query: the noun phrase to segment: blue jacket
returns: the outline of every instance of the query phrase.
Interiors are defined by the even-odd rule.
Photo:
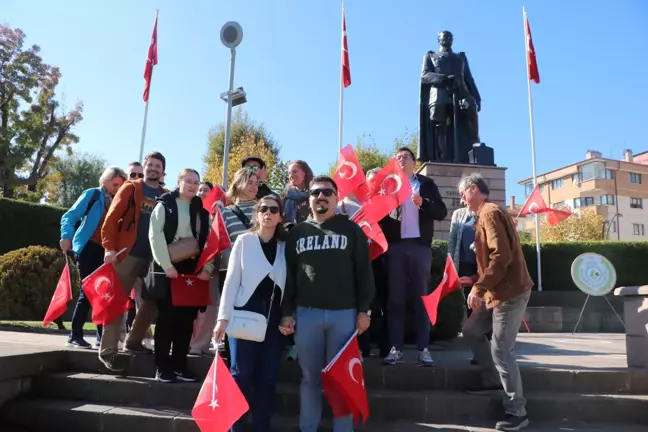
[[[72,239],[72,248],[75,253],[79,255],[98,227],[103,215],[105,211],[105,193],[101,187],[84,190],[75,203],[61,218],[61,239]],[[87,213],[87,217],[84,218],[93,195],[98,190],[99,196]],[[75,225],[80,221],[80,225],[75,233]]]

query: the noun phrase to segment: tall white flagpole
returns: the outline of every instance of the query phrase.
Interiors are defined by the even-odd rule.
[[[139,159],[140,163],[144,164],[143,158],[144,148],[146,135],[148,115],[148,111],[151,92],[152,76],[152,71],[151,73],[151,78],[148,83],[148,92],[147,99],[145,103],[144,117],[143,121],[140,146]],[[154,21],[155,31],[158,32],[156,27],[158,18],[159,10],[156,10],[155,20]],[[156,45],[157,43],[157,32],[156,34]],[[155,65],[150,65],[152,69]],[[156,50],[157,52],[157,45]]]
[[[535,143],[534,122],[532,96],[531,81],[529,66],[529,40],[530,36],[527,31],[527,16],[525,7],[523,5],[523,23],[525,38],[525,53],[527,76],[528,97],[529,113],[532,160],[532,167],[534,188],[537,187],[537,179],[536,160]],[[540,232],[540,224],[538,214],[535,214],[536,245],[537,261],[537,271],[538,291],[542,292],[541,259]]]
[[[340,78],[339,76],[340,82],[339,107],[339,152],[342,148],[343,136],[343,102],[344,92],[343,69],[344,44],[344,40],[346,36],[345,25],[345,14],[344,1],[342,1],[342,18],[341,45],[341,51]]]

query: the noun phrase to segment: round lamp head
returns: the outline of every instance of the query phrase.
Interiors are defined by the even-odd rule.
[[[227,47],[231,49],[235,48],[241,43],[243,35],[242,28],[238,22],[230,21],[225,24],[222,28],[220,33],[220,37],[223,44]]]

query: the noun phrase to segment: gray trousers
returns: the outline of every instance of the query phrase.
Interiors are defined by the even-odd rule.
[[[482,381],[485,386],[495,386],[502,385],[505,392],[503,403],[506,413],[518,416],[525,416],[526,413],[522,382],[514,350],[517,335],[520,328],[531,292],[527,292],[502,303],[489,310],[484,307],[473,311],[463,327],[463,335],[482,369]],[[493,329],[492,342],[488,341],[486,334]]]

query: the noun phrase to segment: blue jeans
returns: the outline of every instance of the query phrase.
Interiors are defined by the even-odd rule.
[[[357,327],[357,313],[356,309],[334,310],[327,310],[312,308],[298,307],[296,314],[296,325],[295,342],[297,347],[298,359],[302,372],[302,378],[300,390],[300,432],[317,432],[322,417],[322,394],[321,371],[339,351],[349,339]],[[354,428],[352,415],[333,420],[333,432],[352,432]]]
[[[91,241],[87,242],[77,260],[77,264],[81,280],[88,276],[103,264],[104,254],[104,250],[102,246]],[[81,290],[73,312],[72,319],[70,338],[83,338],[83,327],[87,320],[91,306],[82,288]],[[98,324],[96,337],[98,341],[101,339],[102,331],[102,326]]]
[[[271,310],[264,342],[256,342],[228,337],[231,363],[230,372],[249,404],[253,422],[251,431],[256,432],[266,432],[270,430],[271,418],[274,410],[276,395],[276,386],[283,343],[283,338],[278,329],[281,317],[280,303],[281,299],[281,291],[276,287],[274,300]],[[267,314],[269,299],[260,299],[253,296],[246,305],[244,309]],[[231,432],[238,432],[247,431],[247,415],[243,415],[231,428]]]

